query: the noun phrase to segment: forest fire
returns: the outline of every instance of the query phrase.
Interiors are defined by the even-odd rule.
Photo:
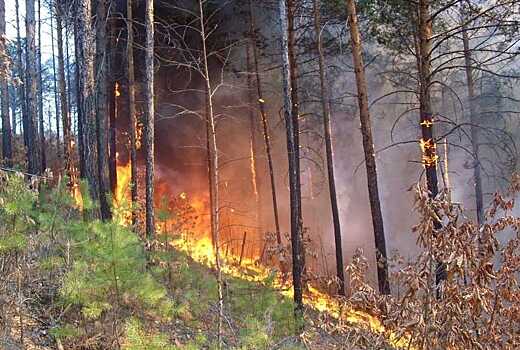
[[[185,253],[194,261],[210,268],[215,268],[215,253],[214,244],[210,234],[209,205],[207,196],[191,196],[183,191],[165,203],[164,199],[169,197],[169,189],[167,184],[161,183],[155,186],[159,196],[163,198],[162,202],[156,203],[157,217],[156,227],[158,235],[167,235],[169,244],[179,251]],[[241,249],[230,249],[231,238],[224,238],[221,244],[221,270],[227,276],[261,284],[265,284],[269,280],[269,286],[274,288],[287,298],[293,298],[293,290],[286,276],[282,276],[277,269],[264,265],[260,260],[260,254],[252,257],[244,255],[244,247],[247,243],[245,234],[241,244]],[[399,337],[393,332],[387,330],[379,319],[365,312],[345,307],[340,300],[329,295],[307,283],[303,299],[305,304],[316,311],[326,313],[336,319],[340,319],[357,326],[385,336],[391,345],[400,348],[409,347],[409,340],[407,336]],[[114,201],[114,206],[118,207],[130,199],[131,165],[127,164],[118,164],[117,169],[118,178]],[[130,213],[122,215],[124,224],[130,224]]]

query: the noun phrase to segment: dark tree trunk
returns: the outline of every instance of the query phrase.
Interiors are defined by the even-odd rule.
[[[99,198],[98,160],[97,139],[97,129],[95,104],[94,71],[94,56],[91,17],[91,0],[79,0],[78,17],[76,20],[78,23],[78,41],[79,45],[78,50],[77,66],[80,73],[80,95],[82,100],[83,130],[85,137],[83,153],[83,157],[85,162],[85,176],[89,185],[89,192],[93,201],[97,202]],[[98,211],[93,209],[92,214],[93,217],[98,217]]]
[[[75,68],[76,94],[77,136],[79,167],[79,173],[81,178],[86,177],[86,163],[85,156],[86,140],[85,135],[86,127],[84,105],[85,102],[82,94],[81,69],[79,65],[81,62],[81,51],[80,49],[82,44],[81,39],[81,34],[80,21],[76,19],[74,21],[74,51],[76,62]]]
[[[130,151],[131,173],[131,196],[132,208],[135,208],[138,201],[138,190],[137,167],[137,157],[136,134],[137,123],[135,101],[135,83],[134,60],[134,56],[133,47],[134,43],[133,26],[133,17],[132,0],[127,0],[127,33],[128,37],[127,42],[127,62],[128,66],[127,70],[128,78],[128,100],[130,120]],[[132,223],[135,227],[137,224],[137,213],[132,209]]]
[[[315,31],[317,48],[319,61],[319,68],[321,99],[324,128],[325,149],[326,157],[329,192],[333,223],[335,243],[336,261],[336,269],[338,281],[338,293],[345,296],[345,282],[343,252],[341,230],[335,183],[331,125],[330,98],[327,82],[325,69],[325,61],[322,44],[321,29],[320,0],[314,0]]]
[[[112,75],[109,88],[109,162],[109,174],[110,186],[112,193],[115,193],[117,186],[117,157],[116,159],[117,151],[117,139],[116,126],[117,112],[118,98],[116,95],[116,88],[118,88],[118,83],[116,80],[115,74]],[[110,60],[110,71],[115,72],[116,70],[115,66],[117,65],[116,59],[117,59],[116,53],[118,44],[115,21],[118,19],[112,17],[109,22],[110,30],[110,43],[111,49],[109,50]]]
[[[16,19],[17,41],[17,62],[18,78],[20,82],[17,95],[20,102],[22,114],[22,127],[24,139],[24,146],[28,147],[29,128],[27,110],[25,75],[23,73],[25,69],[22,57],[22,47],[20,29],[19,2],[19,0],[15,0]]]
[[[52,62],[53,76],[53,87],[54,97],[55,111],[56,133],[56,154],[58,161],[61,157],[60,131],[60,115],[61,115],[60,111],[59,94],[57,86],[57,81],[56,58],[55,54],[54,31],[53,21],[54,13],[54,7],[51,7],[50,13],[51,33]]]
[[[280,249],[282,244],[277,199],[277,195],[274,171],[274,165],[272,157],[270,134],[265,103],[263,96],[262,83],[261,77],[259,71],[259,64],[256,32],[252,1],[250,1],[249,4],[250,26],[253,55],[253,62],[254,66],[258,101],[258,106],[260,113],[265,148],[265,152],[267,157],[270,182],[273,213],[277,243]]]
[[[425,168],[427,187],[430,198],[435,199],[438,194],[438,179],[437,172],[438,156],[436,150],[436,143],[433,132],[434,123],[431,99],[431,64],[432,34],[432,19],[430,15],[430,0],[419,0],[418,17],[418,54],[417,54],[419,74],[419,82],[420,124],[422,137],[421,141],[422,155],[422,162]],[[446,268],[444,262],[439,262],[436,271],[436,282],[438,286],[446,278]],[[434,228],[437,230],[441,228],[441,224],[434,220]]]
[[[294,34],[291,29],[293,9],[292,0],[278,0],[282,39],[281,42],[283,85],[284,109],[284,116],[286,127],[286,131],[289,171],[290,207],[291,229],[292,257],[293,263],[293,280],[295,311],[295,315],[298,321],[302,320],[303,314],[303,298],[302,277],[304,265],[303,251],[302,232],[301,199],[299,165],[299,153],[297,117],[297,102],[292,99],[296,96],[296,90],[294,84],[296,77],[292,75],[297,71],[291,65],[294,61],[294,52],[290,52],[294,49]]]
[[[34,0],[26,0],[26,43],[27,47],[26,52],[26,90],[27,112],[27,145],[28,173],[37,175],[41,174],[41,148],[40,137],[38,131],[38,110],[37,106],[38,102],[37,89],[38,81],[37,66],[37,58],[35,38],[35,4]]]
[[[463,31],[463,39],[465,62],[465,67],[467,83],[470,118],[471,142],[473,155],[475,160],[473,169],[474,173],[475,194],[477,217],[478,224],[481,225],[484,223],[484,214],[483,193],[482,186],[481,167],[479,155],[479,133],[478,122],[476,117],[475,96],[475,90],[472,63],[472,57],[467,29],[464,26]]]
[[[70,96],[67,92],[67,86],[70,87],[66,81],[65,72],[65,66],[63,44],[63,20],[64,16],[63,9],[56,4],[57,41],[58,55],[58,83],[60,98],[60,105],[63,129],[64,149],[63,147],[66,173],[72,181],[73,174],[72,170],[73,164],[73,139],[71,123],[71,117],[69,109]]]
[[[346,0],[349,19],[352,47],[354,65],[356,78],[357,92],[364,151],[369,195],[376,250],[376,257],[379,292],[382,294],[390,294],[390,288],[388,276],[388,265],[384,227],[378,190],[378,185],[374,146],[368,100],[368,91],[363,61],[361,37],[358,26],[356,7],[354,0]]]
[[[96,88],[96,124],[97,138],[98,160],[97,168],[99,181],[99,193],[101,216],[102,220],[108,220],[112,217],[107,195],[109,188],[108,154],[109,132],[108,121],[109,117],[108,112],[109,109],[108,104],[108,64],[107,53],[108,49],[107,30],[109,0],[99,0],[97,4],[96,37],[96,62],[95,66]]]
[[[0,83],[1,105],[2,131],[2,156],[6,166],[11,168],[13,155],[12,152],[12,134],[9,109],[9,94],[7,76],[3,74],[8,72],[0,72]],[[2,71],[7,67],[7,63],[4,58],[7,54],[5,37],[6,31],[5,6],[5,0],[0,0],[0,68]],[[16,108],[13,105],[13,110]]]
[[[41,50],[41,0],[38,0],[38,50],[37,54],[38,70],[37,91],[38,95],[37,97],[38,105],[38,117],[40,142],[40,151],[41,171],[43,172],[47,167],[45,140],[44,120],[43,105],[43,86],[42,73]]]
[[[146,234],[149,239],[153,239],[155,235],[154,204],[154,7],[153,0],[146,0],[146,11],[145,15],[146,39],[145,57],[146,67],[145,104],[145,116],[146,114],[145,131],[146,163]]]

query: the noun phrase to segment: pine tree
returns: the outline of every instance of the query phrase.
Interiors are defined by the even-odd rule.
[[[0,86],[1,108],[2,134],[2,157],[4,160],[6,166],[11,167],[12,165],[13,152],[12,139],[12,134],[9,110],[9,95],[7,78],[9,74],[9,67],[8,56],[6,48],[5,34],[6,32],[5,0],[0,0]]]

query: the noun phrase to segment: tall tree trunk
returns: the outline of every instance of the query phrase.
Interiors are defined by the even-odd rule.
[[[462,31],[465,62],[465,68],[467,83],[470,118],[470,124],[472,150],[475,161],[474,162],[473,173],[475,187],[476,207],[478,224],[481,225],[484,223],[484,215],[483,192],[482,187],[481,166],[479,156],[479,135],[478,122],[476,117],[475,96],[475,90],[472,64],[472,57],[467,29],[465,26]]]
[[[41,172],[41,145],[38,130],[38,123],[37,102],[38,104],[37,87],[38,78],[36,65],[37,59],[35,36],[35,4],[34,0],[26,0],[26,43],[27,47],[26,52],[26,84],[27,116],[27,131],[28,135],[27,139],[28,143],[27,147],[28,169],[28,173],[39,175]]]
[[[213,107],[213,98],[208,61],[208,54],[206,44],[206,36],[205,19],[203,5],[203,0],[199,0],[199,9],[200,29],[202,48],[202,54],[203,72],[201,72],[205,81],[205,87],[207,107],[207,113],[208,141],[210,173],[211,196],[210,200],[211,220],[212,225],[211,230],[214,241],[215,256],[216,262],[219,305],[218,322],[218,348],[222,348],[222,324],[224,316],[223,313],[223,283],[221,267],[220,250],[220,241],[219,237],[220,229],[219,198],[219,170],[216,128],[216,124]]]
[[[80,74],[80,94],[82,101],[82,110],[84,125],[83,124],[85,137],[83,155],[85,162],[85,176],[89,185],[89,192],[92,199],[96,202],[99,200],[98,156],[97,143],[97,132],[95,103],[94,72],[94,49],[93,45],[91,17],[91,0],[79,0],[78,16],[76,20],[78,23],[78,30],[79,56],[76,61]],[[92,210],[92,216],[98,217],[98,210]]]
[[[388,276],[388,267],[386,246],[383,219],[378,190],[378,184],[374,145],[371,126],[371,121],[369,111],[367,82],[366,81],[362,51],[361,37],[358,26],[356,7],[354,0],[346,0],[349,19],[352,47],[354,65],[356,78],[357,92],[364,151],[369,195],[376,250],[377,268],[379,291],[382,294],[390,294],[390,288]]]
[[[146,69],[145,102],[146,124],[145,128],[146,154],[146,233],[148,238],[151,239],[155,237],[154,210],[154,7],[153,0],[146,0],[146,10],[145,17],[146,37],[145,60]]]
[[[101,216],[102,220],[108,220],[112,217],[107,195],[109,191],[108,150],[109,137],[108,116],[108,73],[108,65],[107,52],[108,48],[107,31],[108,13],[110,0],[98,0],[97,5],[96,38],[96,61],[95,68],[96,86],[96,124],[97,138],[98,160],[97,168],[99,180],[99,193]]]
[[[320,0],[314,0],[315,33],[319,62],[319,72],[320,80],[321,100],[322,108],[326,158],[328,179],[329,191],[333,223],[335,243],[336,261],[336,270],[339,283],[338,288],[338,293],[345,296],[345,283],[343,253],[341,230],[336,190],[334,171],[334,167],[331,126],[330,97],[328,89],[325,69],[325,60],[322,43],[321,30]]]
[[[25,69],[22,57],[23,52],[22,50],[20,22],[19,7],[19,0],[15,0],[16,23],[17,39],[17,65],[19,84],[18,91],[17,95],[20,102],[22,114],[22,127],[24,139],[24,146],[28,147],[29,128],[27,111],[26,90],[26,81],[24,73]]]
[[[71,181],[73,176],[72,170],[73,164],[73,137],[71,127],[71,117],[69,109],[70,94],[67,93],[67,85],[70,92],[70,86],[66,80],[65,73],[65,65],[63,45],[63,21],[64,17],[63,8],[56,2],[56,9],[57,38],[58,60],[58,83],[60,98],[60,104],[63,130],[64,148],[63,147],[66,173]]]
[[[292,75],[295,73],[295,68],[291,66],[294,56],[291,52],[293,48],[290,45],[290,25],[293,21],[292,16],[293,7],[291,6],[292,0],[278,0],[281,29],[281,45],[283,82],[284,116],[286,127],[286,131],[289,171],[290,207],[293,274],[294,302],[295,302],[295,316],[299,322],[303,316],[303,289],[302,287],[303,261],[302,222],[301,209],[301,199],[299,165],[299,147],[297,134],[298,130],[297,121],[297,102],[293,100],[296,92],[292,83],[297,78]]]
[[[6,166],[11,167],[12,165],[12,134],[9,109],[9,94],[7,78],[7,55],[5,35],[6,35],[5,4],[5,0],[0,0],[0,79],[1,108],[2,126],[2,156]],[[12,109],[16,109],[14,105]]]
[[[81,35],[80,20],[73,18],[74,28],[74,52],[76,65],[75,66],[76,94],[76,105],[77,141],[78,147],[79,169],[80,177],[83,178],[86,176],[86,163],[85,156],[86,140],[85,136],[86,126],[84,106],[84,99],[82,94],[81,69],[79,65],[81,64]]]
[[[118,93],[119,86],[115,74],[112,74],[109,89],[109,175],[111,191],[114,193],[117,187],[117,144],[116,121],[117,117]],[[109,23],[110,31],[110,46],[111,48],[109,52],[110,58],[110,70],[114,72],[116,71],[117,57],[116,52],[118,48],[118,43],[116,30],[117,26],[115,23],[118,20],[112,16]]]
[[[133,17],[132,0],[127,0],[127,56],[128,92],[128,100],[130,120],[130,150],[131,172],[131,196],[132,208],[134,209],[138,201],[138,189],[137,166],[136,128],[137,124],[135,101],[135,83],[134,60],[134,56],[133,47],[134,43],[133,26]],[[132,210],[132,223],[135,227],[137,224],[137,214],[135,210]]]
[[[57,79],[56,61],[55,50],[54,33],[53,18],[55,13],[53,4],[51,4],[50,14],[51,32],[51,37],[52,59],[53,79],[53,83],[55,111],[56,133],[56,154],[58,161],[61,157],[60,131],[60,114],[59,94],[57,86]]]
[[[430,0],[419,0],[418,17],[418,51],[419,84],[420,122],[422,137],[421,142],[422,154],[422,162],[425,168],[427,186],[430,198],[436,198],[438,194],[438,179],[437,172],[438,156],[436,150],[436,142],[434,138],[433,129],[434,123],[431,99],[431,60],[432,38],[432,19],[430,15]],[[446,278],[446,265],[442,262],[438,262],[436,270],[436,282],[438,286]],[[437,230],[441,228],[441,224],[435,220],[434,227]]]
[[[41,8],[41,0],[38,0],[38,49],[37,54],[38,70],[37,91],[38,95],[37,99],[38,103],[38,115],[40,143],[40,151],[41,171],[45,171],[47,167],[46,153],[45,142],[44,118],[43,107],[43,84],[42,73],[41,50]],[[50,130],[50,124],[49,127]]]
[[[250,0],[249,4],[250,26],[253,55],[253,62],[254,66],[258,101],[258,107],[260,112],[265,150],[268,162],[268,166],[270,181],[271,192],[273,211],[273,215],[275,226],[275,230],[278,247],[281,248],[282,244],[279,220],[276,185],[275,180],[273,160],[271,148],[270,134],[265,105],[265,101],[263,97],[262,82],[259,70],[259,65],[255,19],[253,11],[252,0]]]
[[[251,183],[251,193],[254,199],[254,224],[258,232],[261,226],[260,221],[261,204],[260,196],[258,171],[259,167],[258,165],[257,136],[257,126],[255,109],[253,108],[255,99],[253,89],[252,75],[250,73],[252,70],[252,62],[251,57],[250,42],[248,42],[245,48],[246,50],[247,81],[248,103],[248,107],[250,123],[249,127],[250,135],[250,161]]]

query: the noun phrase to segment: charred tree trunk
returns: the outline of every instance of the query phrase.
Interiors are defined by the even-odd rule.
[[[132,0],[127,0],[127,53],[128,92],[128,100],[130,120],[130,151],[131,173],[131,191],[132,213],[132,223],[135,227],[137,224],[137,214],[134,209],[138,201],[138,190],[137,167],[137,157],[136,134],[137,123],[135,101],[135,83],[134,60],[134,56],[133,47],[134,43],[133,26],[133,17]]]
[[[117,111],[118,99],[116,90],[118,89],[118,83],[114,73],[112,75],[109,88],[109,162],[109,174],[110,186],[112,193],[115,193],[117,186],[117,138],[116,127]],[[116,18],[112,17],[109,22],[110,30],[110,44],[111,48],[109,52],[110,58],[110,71],[115,72],[116,70],[116,62],[117,56],[116,56],[118,41],[116,31]]]
[[[83,131],[85,135],[84,143],[83,156],[85,163],[85,176],[89,185],[89,192],[93,201],[97,202],[99,198],[98,157],[97,143],[95,99],[94,76],[94,54],[91,19],[91,0],[79,0],[78,17],[76,20],[78,23],[78,43],[80,44],[78,48],[77,66],[80,73],[80,96],[82,101],[83,127]],[[99,212],[94,209],[92,216],[97,217]]]
[[[278,208],[276,187],[274,171],[274,166],[271,148],[270,134],[265,103],[263,96],[262,83],[261,77],[259,71],[259,64],[255,20],[253,12],[252,1],[250,1],[249,4],[250,26],[253,55],[253,65],[254,65],[258,102],[258,106],[260,113],[265,150],[267,158],[270,181],[271,193],[276,237],[279,250],[282,245]]]
[[[53,22],[54,13],[52,5],[50,11],[51,35],[51,39],[52,59],[53,81],[54,98],[55,110],[56,134],[56,154],[58,161],[61,157],[60,131],[60,110],[57,83],[56,57],[55,54],[54,29]]]
[[[109,139],[108,114],[108,65],[107,52],[108,48],[107,31],[108,13],[110,0],[98,0],[97,5],[96,38],[96,68],[95,72],[96,82],[96,123],[97,139],[98,159],[97,168],[99,180],[99,193],[101,216],[102,220],[108,220],[112,217],[107,195],[109,191],[108,150]]]
[[[321,31],[320,0],[314,0],[315,33],[319,62],[319,71],[322,109],[323,117],[325,146],[329,191],[334,231],[335,243],[337,279],[339,283],[337,292],[341,295],[345,295],[345,283],[343,253],[341,230],[335,182],[333,153],[331,129],[330,97],[327,84],[325,69],[325,60],[323,51]]]
[[[462,32],[464,49],[465,64],[465,68],[467,83],[470,118],[470,124],[472,150],[475,161],[474,160],[473,174],[475,186],[476,207],[478,224],[481,225],[484,223],[484,215],[483,192],[482,187],[481,166],[479,156],[479,137],[478,122],[476,117],[475,96],[475,90],[472,63],[472,57],[467,29],[464,27]]]
[[[208,55],[206,43],[207,38],[206,36],[205,19],[203,5],[203,0],[199,0],[199,11],[200,29],[202,49],[202,74],[205,81],[206,103],[207,114],[208,142],[210,174],[210,195],[211,225],[212,223],[211,231],[214,242],[215,256],[217,273],[218,295],[219,300],[218,303],[218,349],[222,348],[222,323],[224,318],[223,309],[224,305],[223,296],[223,283],[221,267],[220,250],[220,236],[219,191],[219,162],[217,143],[216,124],[213,106],[213,98],[208,61]]]
[[[67,86],[71,89],[66,80],[65,73],[65,65],[63,45],[63,22],[64,14],[62,8],[56,3],[57,44],[58,54],[58,85],[60,97],[60,103],[63,131],[65,168],[67,174],[71,181],[73,176],[72,169],[73,142],[71,122],[71,117],[69,109],[69,95],[67,92]]]
[[[369,195],[376,250],[377,268],[379,292],[382,294],[390,294],[390,288],[388,276],[388,267],[386,245],[383,220],[378,190],[378,185],[374,146],[368,100],[368,90],[366,81],[362,51],[361,37],[358,26],[356,7],[354,0],[346,0],[347,10],[349,18],[353,58],[356,78],[357,92],[364,151]]]
[[[438,182],[437,169],[438,159],[436,143],[433,132],[434,121],[432,108],[431,95],[431,61],[432,39],[432,19],[430,15],[430,0],[419,0],[418,17],[418,51],[417,55],[419,72],[419,84],[420,122],[422,137],[421,142],[422,154],[422,163],[425,168],[427,187],[430,198],[435,199],[438,194]],[[446,278],[446,268],[444,262],[439,262],[436,271],[436,282],[438,286]],[[434,228],[437,230],[441,228],[441,224],[438,221],[434,221]]]
[[[302,230],[301,201],[299,162],[298,125],[297,102],[293,100],[295,96],[294,82],[296,78],[293,74],[295,73],[295,67],[290,66],[294,61],[293,48],[294,42],[289,39],[294,35],[290,29],[293,22],[292,15],[294,8],[292,5],[292,0],[278,0],[282,39],[281,44],[283,82],[284,116],[286,127],[286,131],[289,171],[290,207],[293,274],[294,302],[295,302],[295,315],[298,321],[302,320],[303,314],[303,298],[302,277],[304,264],[303,253]]]
[[[38,116],[40,143],[40,150],[41,171],[43,172],[47,167],[45,140],[44,120],[43,105],[43,88],[41,53],[41,0],[38,0],[38,50],[37,54],[38,70],[37,91],[38,95],[37,97],[38,105]],[[50,124],[49,127],[50,130]]]
[[[12,134],[9,109],[9,95],[7,77],[7,69],[8,65],[5,35],[6,35],[5,2],[4,0],[0,0],[0,79],[1,108],[2,126],[2,156],[6,166],[11,168],[13,155],[12,152]]]
[[[146,39],[145,57],[146,67],[145,106],[146,120],[145,124],[146,158],[146,234],[149,239],[153,239],[155,234],[154,213],[154,8],[153,0],[146,0],[146,11],[145,15]]]
[[[27,121],[27,145],[28,173],[37,175],[41,174],[41,146],[38,130],[38,120],[37,105],[38,101],[37,90],[38,77],[36,64],[37,60],[35,37],[35,4],[34,0],[26,0],[26,73],[26,81]]]

